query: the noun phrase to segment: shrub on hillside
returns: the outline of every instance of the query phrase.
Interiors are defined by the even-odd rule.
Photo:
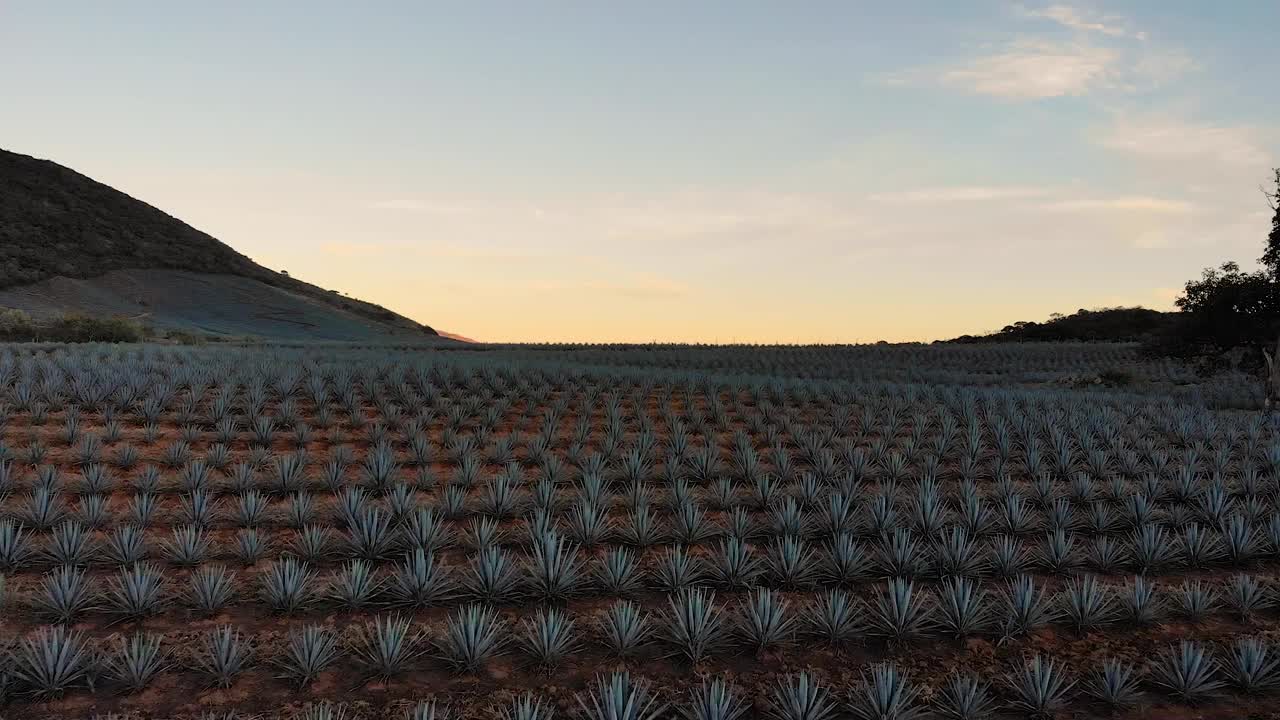
[[[140,342],[147,336],[142,325],[136,321],[120,317],[99,318],[75,314],[68,314],[45,321],[37,321],[25,312],[15,309],[0,310],[0,340],[15,342],[39,341],[44,342]]]

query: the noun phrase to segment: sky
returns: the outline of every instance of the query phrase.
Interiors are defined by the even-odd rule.
[[[1280,97],[1275,92],[1280,2],[1159,0],[1081,4],[832,1],[438,2],[0,0],[0,147],[62,163],[163,209],[275,270],[384,305],[434,327],[485,341],[851,342],[933,340],[1102,305],[1170,308],[1184,281],[1229,258],[1250,267],[1261,253],[1271,216],[1259,189],[1280,159]]]

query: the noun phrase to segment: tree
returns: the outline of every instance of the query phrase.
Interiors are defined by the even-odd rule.
[[[1175,301],[1182,314],[1177,334],[1182,354],[1216,353],[1243,346],[1259,350],[1270,345],[1280,329],[1280,286],[1267,271],[1243,272],[1237,263],[1227,262],[1219,268],[1205,268],[1200,279],[1187,282],[1183,295]]]
[[[1236,262],[1227,262],[1216,268],[1205,268],[1200,278],[1186,283],[1183,295],[1176,300],[1179,321],[1172,331],[1149,344],[1147,349],[1163,354],[1211,358],[1240,347],[1251,349],[1250,364],[1262,365],[1265,348],[1273,346],[1280,331],[1280,169],[1275,169],[1276,193],[1264,192],[1269,206],[1275,213],[1265,249],[1260,261],[1263,269],[1253,272],[1243,271]]]
[[[1260,259],[1260,263],[1265,267],[1276,282],[1280,282],[1280,168],[1274,169],[1276,189],[1274,193],[1267,193],[1264,189],[1264,194],[1273,211],[1272,227],[1268,237],[1266,249],[1263,255]]]

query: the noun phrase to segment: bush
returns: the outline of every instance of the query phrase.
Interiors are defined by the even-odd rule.
[[[0,340],[16,342],[66,342],[70,343],[89,342],[141,342],[146,336],[143,326],[136,321],[121,317],[99,318],[76,314],[63,315],[51,320],[37,321],[23,311],[15,309],[0,310]]]
[[[33,337],[36,331],[36,324],[29,314],[21,310],[5,308],[0,310],[0,338],[11,339],[29,338]]]

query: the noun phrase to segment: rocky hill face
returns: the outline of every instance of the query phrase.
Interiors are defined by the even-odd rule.
[[[93,280],[118,271],[184,271],[209,276],[230,276],[259,283],[314,306],[340,314],[344,319],[355,318],[377,330],[405,336],[438,336],[435,330],[375,304],[349,298],[263,267],[224,243],[139,200],[53,162],[0,149],[0,288],[7,299],[20,307],[22,297],[36,298],[30,308],[38,313],[55,306],[61,311],[94,312],[88,298],[84,308],[78,308],[75,296],[64,291],[77,285],[61,283],[57,301],[50,303],[42,288],[59,279]],[[174,308],[163,308],[158,314],[179,317]],[[243,280],[235,287],[243,297]],[[171,298],[178,304],[184,301],[180,294]]]

